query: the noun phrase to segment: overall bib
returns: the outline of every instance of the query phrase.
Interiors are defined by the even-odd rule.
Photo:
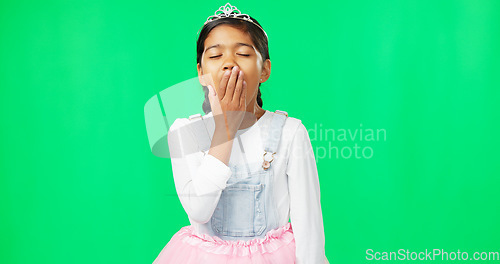
[[[232,172],[231,176],[228,180],[210,220],[206,223],[201,225],[198,233],[190,226],[186,226],[176,233],[154,262],[154,264],[177,263],[295,263],[295,242],[290,222],[280,228],[276,204],[273,193],[274,179],[273,161],[285,157],[285,153],[276,153],[280,142],[283,126],[287,117],[287,112],[277,110],[273,115],[268,127],[263,133],[263,156],[261,161],[248,163],[244,152],[243,155],[245,163],[229,166]],[[192,122],[192,130],[198,142],[199,150],[207,154],[211,144],[210,136],[203,122]],[[244,149],[239,141],[243,153]]]
[[[212,230],[210,233],[219,237],[225,240],[247,240],[258,237],[263,238],[268,231],[279,228],[276,204],[274,200],[273,190],[274,174],[274,166],[271,165],[273,160],[282,157],[281,153],[277,155],[276,154],[281,137],[283,126],[287,117],[286,115],[274,113],[267,134],[263,136],[263,160],[249,164],[244,153],[245,164],[241,165],[230,166],[232,175],[226,183],[226,187],[222,192],[220,199],[211,219],[207,224]],[[238,141],[243,152],[244,151],[240,141]]]

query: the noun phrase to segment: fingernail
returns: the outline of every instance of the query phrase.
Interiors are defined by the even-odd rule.
[[[224,74],[225,76],[229,76],[231,72],[232,71],[226,70]]]

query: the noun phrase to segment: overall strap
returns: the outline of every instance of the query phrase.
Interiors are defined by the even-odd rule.
[[[284,124],[288,116],[287,112],[278,110],[276,110],[272,118],[271,122],[269,126],[268,133],[265,138],[264,149],[266,152],[270,152],[272,153],[276,152],[281,138],[282,130]]]
[[[209,150],[211,145],[211,141],[208,130],[202,116],[199,114],[200,113],[189,116],[190,121],[188,126],[193,134],[195,139],[196,140],[198,145],[198,149],[203,152],[206,156],[208,150]]]
[[[282,133],[282,130],[287,117],[288,117],[288,113],[284,111],[276,110],[273,116],[266,134],[264,138],[264,148],[263,163],[262,167],[266,170],[271,166],[271,163],[274,159],[274,155],[278,148]],[[271,154],[270,158],[267,154]]]

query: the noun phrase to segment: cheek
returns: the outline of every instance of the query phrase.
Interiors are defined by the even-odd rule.
[[[255,81],[251,81],[249,82],[247,81],[246,99],[247,106],[250,103],[253,98],[257,96],[258,88],[258,83],[255,83]]]
[[[211,67],[210,65],[205,65],[204,69],[203,67],[203,72],[202,74],[207,76],[206,78],[206,82],[212,85],[218,90],[219,88],[220,78],[216,75],[217,71],[215,67]]]
[[[251,69],[245,70],[245,80],[247,83],[247,91],[257,89],[257,87],[260,81],[260,73],[256,70],[258,69]]]

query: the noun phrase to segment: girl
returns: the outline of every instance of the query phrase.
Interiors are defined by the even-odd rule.
[[[325,254],[325,244],[318,175],[312,148],[306,129],[299,119],[291,117],[284,111],[271,112],[264,109],[259,86],[270,77],[271,63],[269,55],[267,34],[256,20],[227,3],[209,17],[203,26],[197,42],[197,64],[199,80],[205,92],[204,116],[198,115],[176,119],[168,131],[168,142],[176,191],[191,224],[180,229],[158,255],[153,264],[181,263],[284,263],[312,264],[328,263]]]

